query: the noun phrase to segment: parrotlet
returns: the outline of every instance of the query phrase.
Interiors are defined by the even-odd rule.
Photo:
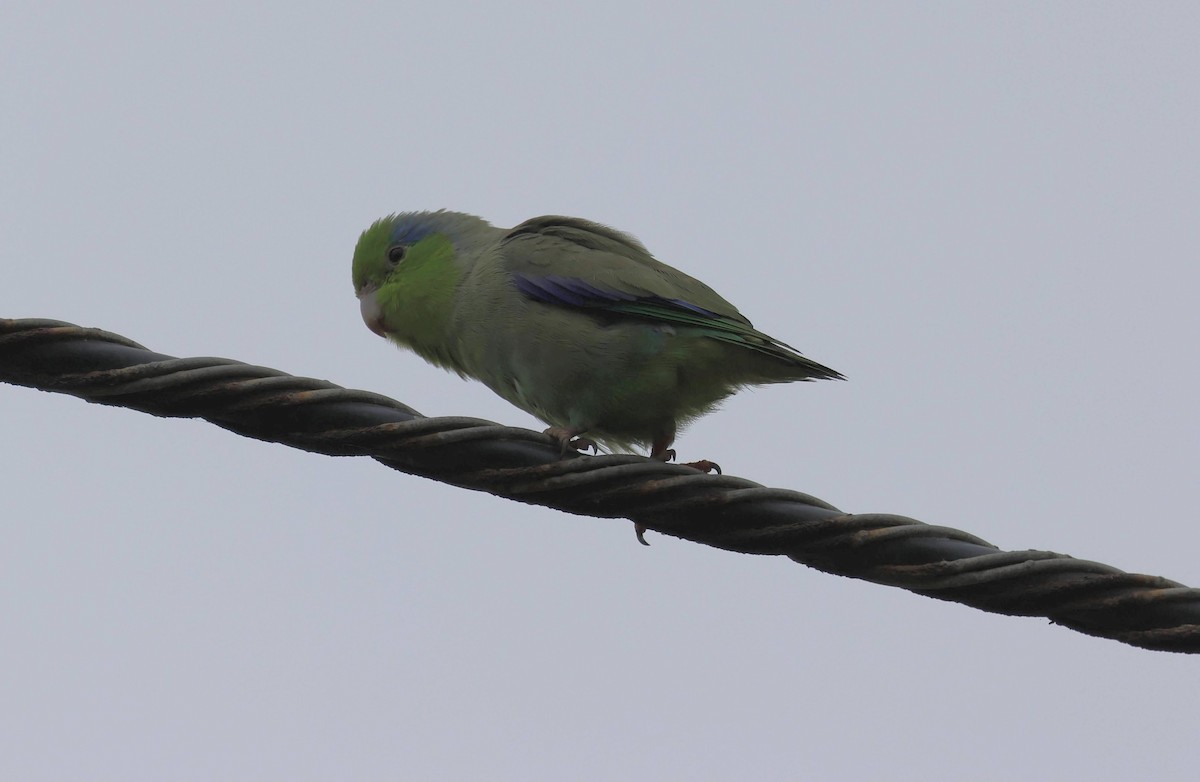
[[[671,460],[677,430],[743,387],[784,382],[842,378],[841,373],[808,359],[788,345],[760,331],[730,303],[701,281],[655,259],[642,243],[630,235],[598,223],[574,217],[540,216],[507,230],[468,214],[442,210],[394,214],[374,222],[359,238],[353,257],[353,283],[364,321],[370,329],[438,366],[481,382],[508,401],[547,423],[564,450],[599,445],[617,452],[648,445],[652,459]],[[711,470],[712,462],[695,463]]]

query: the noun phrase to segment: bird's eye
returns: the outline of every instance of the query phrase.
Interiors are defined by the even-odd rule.
[[[388,262],[393,266],[398,265],[403,259],[407,250],[406,246],[398,244],[388,248],[387,255]]]

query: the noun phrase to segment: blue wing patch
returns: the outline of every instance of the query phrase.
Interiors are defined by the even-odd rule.
[[[555,275],[537,276],[514,273],[513,278],[518,289],[529,298],[546,303],[573,307],[621,310],[621,304],[635,303],[683,311],[706,318],[719,319],[719,314],[680,299],[668,299],[653,295],[643,296],[600,288],[582,279]]]

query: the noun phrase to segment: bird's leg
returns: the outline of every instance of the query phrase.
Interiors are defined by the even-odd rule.
[[[676,433],[673,425],[671,428],[656,435],[652,441],[650,458],[665,462],[673,461],[676,455],[675,450],[671,448]]]
[[[674,440],[675,432],[673,428],[671,430],[661,433],[654,438],[651,448],[650,458],[665,462],[673,461],[676,456],[676,451],[670,447]],[[717,463],[707,460],[703,460],[695,462],[684,463],[680,466],[687,466],[705,473],[714,472],[721,474],[721,469]],[[635,522],[635,533],[639,542],[646,546],[650,545],[645,539],[646,527]]]
[[[664,433],[655,438],[652,444],[650,458],[666,462],[673,461],[676,456],[675,450],[670,447],[674,438],[674,430],[668,434]],[[719,464],[708,460],[699,460],[694,462],[684,463],[680,466],[687,466],[705,473],[714,472],[723,474]]]
[[[552,426],[544,430],[545,434],[559,441],[560,445],[560,454],[565,456],[568,450],[585,451],[590,448],[595,452],[599,452],[597,444],[592,440],[578,436],[586,430],[569,427]]]

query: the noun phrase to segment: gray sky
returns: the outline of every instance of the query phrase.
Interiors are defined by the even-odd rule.
[[[520,4],[208,4],[195,8],[16,1],[0,23],[0,316],[56,318],[115,331],[170,355],[222,355],[392,395],[428,414],[467,415],[541,428],[496,396],[392,348],[362,327],[348,274],[357,233],[388,212],[449,206],[506,226],[545,212],[583,215],[635,233],[662,259],[712,284],[765,330],[851,379],[745,392],[680,436],[681,457],[716,459],[729,473],[814,494],[852,512],[894,512],[969,530],[1005,548],[1045,548],[1200,585],[1197,261],[1200,256],[1200,15],[1194,4],[764,4],[699,8],[686,3]],[[0,778],[11,780],[514,779],[1193,779],[1200,759],[1200,661],[1085,637],[1039,620],[1001,617],[811,570],[781,559],[736,555],[656,535],[644,550],[625,521],[581,519],[393,473],[366,459],[332,459],[247,440],[200,422],[167,420],[0,385]]]

